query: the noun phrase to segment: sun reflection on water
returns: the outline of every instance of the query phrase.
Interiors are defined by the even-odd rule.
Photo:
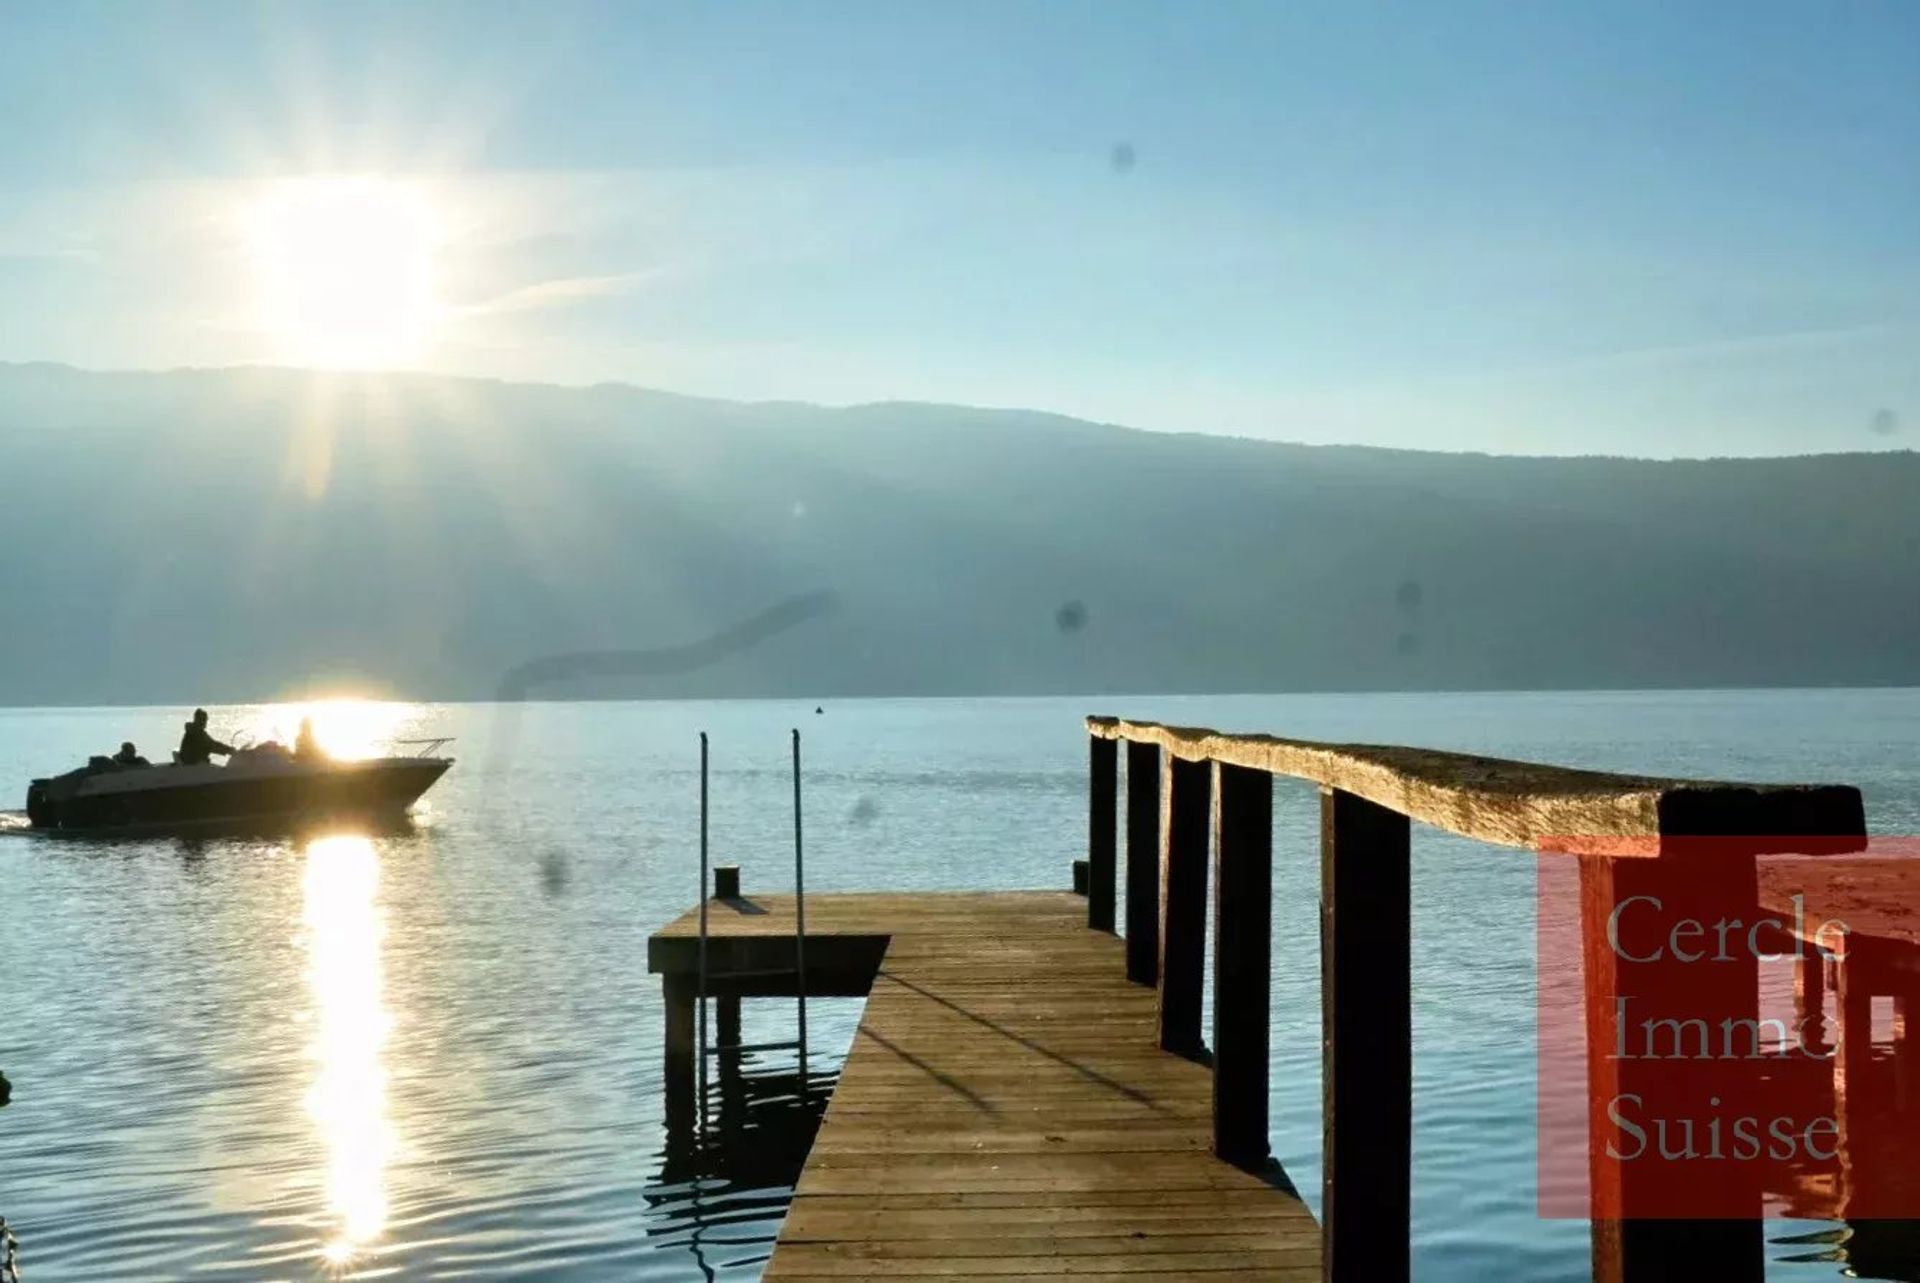
[[[321,1255],[333,1265],[347,1264],[385,1229],[388,1213],[384,1177],[394,1140],[385,1114],[385,1074],[380,1056],[391,1022],[382,1004],[381,949],[384,916],[378,906],[379,860],[370,840],[357,836],[329,836],[308,843],[303,887],[309,986],[313,1004],[313,1041],[309,1050],[317,1071],[305,1105],[329,1154],[324,1187],[329,1214],[338,1222]]]

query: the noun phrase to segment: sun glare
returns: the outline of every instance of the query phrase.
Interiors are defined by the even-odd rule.
[[[237,741],[247,743],[275,742],[291,747],[303,720],[311,720],[316,741],[328,756],[342,760],[358,760],[395,753],[395,737],[420,715],[419,705],[358,698],[348,696],[258,706],[236,732]]]
[[[312,177],[277,183],[247,211],[247,233],[259,277],[261,322],[275,345],[276,358],[306,367],[386,369],[412,361],[428,338],[435,317],[434,262],[439,230],[430,204],[418,186],[378,177]]]

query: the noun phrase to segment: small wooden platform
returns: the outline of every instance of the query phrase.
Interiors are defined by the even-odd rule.
[[[866,1010],[765,1275],[770,1280],[936,1277],[945,1280],[1229,1280],[1318,1279],[1322,1271],[1320,1227],[1277,1169],[1251,1174],[1212,1157],[1210,1069],[1158,1049],[1154,989],[1127,982],[1121,940],[1086,928],[1087,901],[1068,893],[810,895],[807,900],[809,990],[844,993],[871,976]],[[792,957],[792,897],[710,902],[709,992],[788,993],[766,973]],[[697,962],[698,914],[690,911],[649,940],[649,966],[681,991]],[[729,985],[728,971],[756,973]]]

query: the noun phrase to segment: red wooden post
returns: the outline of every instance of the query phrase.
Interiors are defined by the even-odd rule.
[[[1873,1188],[1879,1173],[1872,1133],[1882,1110],[1882,1093],[1872,1061],[1872,990],[1864,948],[1850,939],[1845,955],[1835,958],[1834,979],[1837,1019],[1833,1068],[1833,1090],[1835,1110],[1843,1138],[1840,1155],[1840,1193],[1843,1209],[1856,1190]]]
[[[1693,1278],[1758,1282],[1764,1275],[1760,1177],[1752,1162],[1666,1159],[1615,1120],[1614,1111],[1655,1138],[1662,1118],[1673,1127],[1690,1118],[1703,1134],[1712,1116],[1755,1113],[1750,1091],[1758,1081],[1737,1062],[1702,1053],[1696,1039],[1724,1037],[1723,1022],[1753,1022],[1758,1018],[1758,958],[1749,950],[1676,954],[1672,932],[1679,925],[1683,946],[1693,939],[1684,923],[1714,924],[1727,916],[1751,923],[1759,916],[1756,868],[1752,854],[1700,852],[1668,857],[1580,857],[1582,943],[1589,1099],[1589,1157],[1593,1276],[1597,1283],[1632,1283],[1648,1279]],[[1710,1199],[1712,1215],[1691,1218],[1672,1215],[1690,1199]]]
[[[1794,963],[1795,991],[1795,1017],[1803,1046],[1810,1051],[1824,1050],[1828,1045],[1825,1019],[1826,965],[1824,955],[1820,950],[1803,946]]]
[[[1894,1109],[1896,1114],[1903,1117],[1909,1116],[1916,1103],[1916,1081],[1920,1079],[1920,1066],[1915,1065],[1915,1053],[1920,1050],[1920,1031],[1915,1022],[1920,1019],[1920,996],[1910,976],[1901,978],[1900,992],[1893,995],[1892,1066],[1894,1077]]]

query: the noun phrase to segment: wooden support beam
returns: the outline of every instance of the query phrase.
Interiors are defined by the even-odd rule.
[[[1920,994],[1915,991],[1911,977],[1906,977],[1901,991],[1893,994],[1892,1057],[1892,1071],[1894,1075],[1894,1114],[1899,1117],[1910,1117],[1914,1105],[1920,1069],[1915,1062],[1916,1051],[1920,1051],[1920,1027],[1916,1027],[1916,1021],[1920,1019]]]
[[[1794,999],[1796,1023],[1803,1048],[1811,1054],[1824,1053],[1829,1047],[1825,1015],[1826,974],[1827,966],[1824,954],[1817,948],[1803,946],[1794,963],[1795,989]]]
[[[1128,743],[1126,754],[1126,971],[1128,980],[1145,985],[1157,985],[1159,969],[1161,751],[1155,744]]]
[[[725,994],[715,997],[715,1044],[719,1063],[723,1070],[730,1068],[737,1073],[741,1066],[742,1018],[741,999],[738,995]]]
[[[663,1042],[665,1115],[671,1137],[691,1136],[695,1111],[695,1007],[697,992],[696,978],[690,974],[669,974],[662,977],[665,1025]]]
[[[1087,873],[1088,925],[1090,929],[1112,932],[1115,924],[1117,743],[1090,736],[1089,741],[1090,775]]]
[[[723,1132],[736,1139],[746,1123],[746,1091],[743,1079],[744,1053],[739,1050],[743,1041],[741,999],[736,994],[714,997],[715,1011],[716,1064],[719,1095],[717,1107],[710,1101],[707,1107],[708,1118],[717,1118]]]
[[[1265,1166],[1270,1156],[1268,1132],[1271,911],[1272,777],[1264,772],[1223,764],[1215,766],[1213,786],[1213,860],[1215,873],[1214,974],[1214,1066],[1213,1089],[1214,1151],[1220,1159],[1250,1169]]]
[[[1329,789],[1322,794],[1321,958],[1323,1022],[1323,1278],[1339,1282],[1391,1283],[1409,1278],[1411,1125],[1410,834],[1408,817],[1344,791]]]
[[[1202,1023],[1211,779],[1209,763],[1175,760],[1163,772],[1159,988],[1160,1045],[1164,1050],[1195,1058],[1203,1055]]]
[[[1760,1179],[1755,1163],[1707,1158],[1669,1160],[1614,1122],[1614,1109],[1642,1122],[1690,1123],[1702,1135],[1715,1116],[1759,1115],[1759,1078],[1739,1059],[1721,1058],[1726,1031],[1758,1020],[1759,960],[1749,949],[1691,950],[1684,925],[1759,918],[1756,864],[1752,855],[1705,850],[1689,861],[1581,857],[1581,931],[1589,1104],[1589,1194],[1592,1212],[1592,1272],[1596,1283],[1628,1283],[1671,1278],[1708,1278],[1736,1283],[1759,1283],[1765,1272]],[[1691,1205],[1703,1211],[1697,1218],[1675,1215]]]
[[[1837,1019],[1834,1034],[1833,1089],[1835,1112],[1845,1141],[1840,1154],[1842,1199],[1854,1188],[1871,1185],[1875,1171],[1871,1145],[1861,1142],[1870,1135],[1880,1110],[1880,1093],[1872,1059],[1872,986],[1868,980],[1862,951],[1849,945],[1848,953],[1836,959],[1833,976]]]
[[[1609,854],[1655,859],[1664,853],[1664,837],[1691,834],[1765,836],[1768,850],[1801,854],[1865,849],[1864,805],[1858,789],[1850,786],[1757,784],[1620,775],[1401,746],[1323,743],[1090,716],[1085,723],[1091,735],[1160,746],[1171,756],[1190,761],[1218,761],[1307,780],[1356,795],[1448,831],[1494,843],[1574,854]]]

